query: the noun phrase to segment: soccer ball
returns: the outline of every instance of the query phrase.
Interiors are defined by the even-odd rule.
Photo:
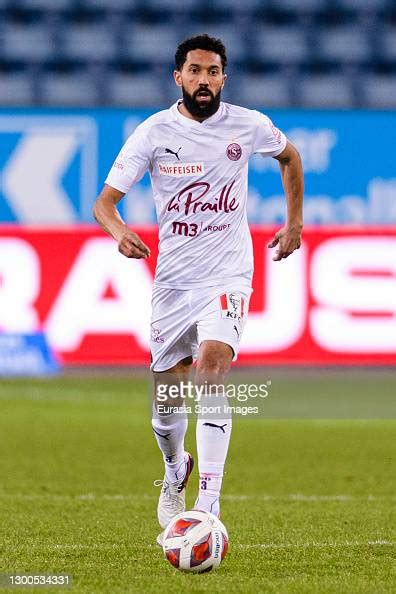
[[[228,533],[222,522],[214,515],[208,512],[194,510],[183,512],[171,520],[164,533],[163,548],[166,558],[173,566],[182,571],[199,573],[209,571],[218,567],[226,555],[228,548]]]

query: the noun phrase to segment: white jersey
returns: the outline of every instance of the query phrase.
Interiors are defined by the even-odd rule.
[[[182,115],[175,104],[169,109],[157,113],[140,124],[126,142],[118,156],[106,180],[107,184],[125,193],[149,170],[159,227],[159,254],[155,277],[155,285],[166,288],[189,289],[227,284],[236,280],[250,286],[253,269],[253,250],[247,219],[247,195],[248,161],[253,152],[272,157],[279,155],[286,146],[286,137],[272,123],[268,117],[258,112],[222,102],[217,112],[201,123]]]

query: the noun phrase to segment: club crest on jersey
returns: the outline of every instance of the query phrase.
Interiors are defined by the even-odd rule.
[[[236,320],[240,322],[243,317],[244,313],[244,299],[240,294],[231,292],[233,293],[226,293],[221,295],[220,298],[221,314],[222,318],[228,318],[226,319]]]
[[[228,158],[233,161],[236,161],[240,159],[242,154],[242,149],[240,145],[236,143],[232,143],[227,147],[226,151]]]

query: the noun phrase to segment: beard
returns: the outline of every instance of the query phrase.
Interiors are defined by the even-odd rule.
[[[205,119],[215,114],[220,107],[221,92],[220,90],[216,96],[207,88],[200,88],[191,95],[190,95],[183,86],[182,88],[183,102],[186,108],[193,117]],[[197,95],[202,92],[205,92],[210,97],[210,101],[201,102],[197,99]]]

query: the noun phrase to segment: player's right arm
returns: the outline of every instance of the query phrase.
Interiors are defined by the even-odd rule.
[[[146,258],[150,256],[150,250],[122,219],[116,205],[136,182],[140,180],[149,167],[151,156],[151,149],[145,124],[144,123],[137,127],[134,133],[130,136],[118,155],[108,175],[103,188],[94,205],[93,212],[95,218],[105,231],[114,238],[117,243],[120,253],[129,258]]]
[[[150,256],[150,250],[141,240],[137,234],[130,230],[121,217],[117,208],[117,204],[125,194],[109,185],[105,184],[94,205],[93,213],[96,220],[106,232],[114,238],[117,243],[120,253],[129,258],[146,258]]]

